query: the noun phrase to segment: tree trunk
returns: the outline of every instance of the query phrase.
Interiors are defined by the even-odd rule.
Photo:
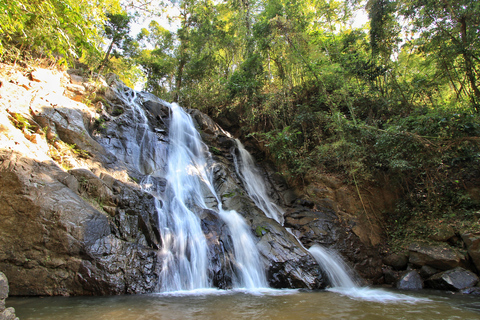
[[[115,43],[116,39],[112,39],[112,40],[108,48],[104,58],[101,63],[98,69],[98,74],[100,74],[104,67],[105,67],[109,60],[109,57],[113,48],[113,46]]]
[[[470,83],[471,88],[473,92],[471,98],[473,106],[476,112],[480,112],[480,91],[476,83],[476,79],[474,71],[473,64],[470,54],[467,50],[468,45],[466,19],[463,17],[459,19],[460,27],[460,31],[462,42],[463,47],[462,48],[462,55],[464,59],[465,72]]]

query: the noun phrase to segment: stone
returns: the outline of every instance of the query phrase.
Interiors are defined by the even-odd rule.
[[[0,320],[18,320],[20,319],[16,317],[15,313],[15,309],[10,307],[10,308],[5,309],[4,311],[0,313]]]
[[[388,266],[392,266],[395,270],[404,270],[407,268],[408,260],[408,256],[404,253],[394,253],[387,256],[383,259],[383,263]]]
[[[429,266],[428,266],[424,265],[426,266],[422,266],[419,272],[421,277],[424,279],[426,279],[432,276],[437,273],[438,273],[438,270]]]
[[[9,291],[8,280],[4,273],[0,272],[0,300],[5,300],[8,296]]]
[[[433,234],[429,236],[429,238],[436,241],[445,242],[454,237],[455,235],[455,231],[452,226],[446,225],[448,226],[443,226],[436,228]]]
[[[480,233],[467,233],[461,235],[462,239],[464,242],[466,246],[468,254],[470,257],[478,272],[479,270],[480,272]]]
[[[477,275],[470,271],[464,269],[458,266],[457,268],[439,273],[432,276],[425,281],[425,286],[430,288],[442,290],[458,291],[464,289],[471,287],[478,283],[479,279]]]
[[[464,258],[462,255],[451,248],[445,245],[434,246],[416,243],[412,243],[408,248],[409,252],[409,262],[414,265],[418,266],[422,266],[426,265],[440,270],[448,270],[459,266]]]
[[[420,276],[416,270],[410,270],[412,271],[405,272],[400,278],[396,284],[397,289],[408,290],[418,290],[423,289],[423,282]]]
[[[73,84],[68,84],[66,88],[69,91],[79,95],[83,95],[86,93],[85,88],[82,84],[75,84],[71,83]]]
[[[326,208],[319,210],[312,211],[307,207],[298,207],[290,209],[285,212],[285,226],[291,229],[305,247],[310,247],[316,243],[327,246],[337,251],[349,262],[362,278],[373,279],[378,283],[383,282],[384,275],[382,269],[382,260],[377,251],[366,246],[352,230],[341,223],[339,218],[335,212]]]
[[[85,81],[83,77],[79,75],[74,74],[70,74],[70,82],[75,85],[82,85]]]
[[[9,292],[9,288],[8,281],[4,273],[0,272],[0,320],[18,320],[18,319],[15,314],[15,309],[13,308],[5,308],[5,300],[8,296]]]
[[[388,266],[387,267],[383,269],[384,279],[384,283],[387,284],[392,285],[397,283],[400,277],[400,273],[399,271],[395,271],[392,267]]]
[[[460,293],[465,294],[476,295],[480,295],[480,287],[469,287],[471,288],[467,288],[460,290]]]

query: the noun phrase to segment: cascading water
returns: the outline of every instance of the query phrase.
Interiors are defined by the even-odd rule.
[[[309,250],[327,276],[330,282],[331,288],[327,290],[334,292],[356,299],[379,302],[401,302],[414,303],[423,300],[402,294],[393,293],[378,289],[374,289],[367,287],[361,287],[359,279],[355,272],[347,265],[336,251],[325,248],[319,245],[313,245]]]
[[[209,154],[196,129],[190,116],[180,106],[157,100],[170,108],[171,115],[168,138],[169,144],[165,159],[159,159],[154,149],[158,138],[149,128],[148,120],[138,101],[137,92],[121,86],[117,91],[118,96],[131,108],[129,116],[135,120],[135,142],[125,147],[124,161],[144,176],[141,182],[143,189],[155,197],[156,208],[158,215],[160,235],[162,242],[160,257],[162,264],[159,280],[160,286],[159,290],[163,292],[209,288],[212,284],[208,276],[209,259],[207,243],[201,227],[201,220],[199,216],[203,210],[208,208],[205,202],[205,196],[213,196],[218,204],[218,213],[229,229],[234,249],[234,263],[236,270],[233,282],[233,287],[251,289],[268,287],[264,269],[249,228],[242,217],[234,210],[224,210],[213,185],[213,172],[208,164]]]
[[[235,166],[237,173],[240,177],[248,194],[257,206],[259,208],[266,214],[266,216],[275,220],[283,226],[284,220],[283,215],[284,213],[282,209],[271,201],[268,195],[265,184],[256,166],[253,158],[240,141],[236,139],[236,143],[239,154],[239,158],[238,159],[233,151],[233,154]]]
[[[233,286],[251,289],[267,286],[264,272],[260,261],[259,254],[249,230],[243,218],[234,210],[225,211],[222,207],[221,202],[213,186],[213,176],[211,168],[207,164],[207,148],[202,142],[190,116],[177,105],[172,103],[171,108],[172,113],[169,133],[168,172],[167,177],[168,185],[162,215],[171,217],[174,227],[167,227],[169,233],[165,236],[172,244],[164,244],[167,266],[162,273],[162,283],[169,284],[164,290],[177,290],[203,288],[210,286],[207,276],[207,267],[208,263],[206,242],[200,226],[200,219],[192,210],[196,208],[206,209],[204,189],[202,185],[207,187],[208,191],[217,199],[219,215],[229,228],[234,247],[236,265],[238,272],[237,279]],[[180,280],[170,284],[172,275]],[[162,221],[167,226],[172,225],[169,221]]]
[[[353,270],[349,267],[335,251],[325,248],[319,245],[313,245],[309,250],[309,251],[319,264],[326,274],[329,280],[332,287],[355,288],[359,286],[357,281],[354,278],[354,274]]]

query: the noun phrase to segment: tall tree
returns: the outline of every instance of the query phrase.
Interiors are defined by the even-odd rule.
[[[478,77],[480,62],[480,18],[480,2],[475,0],[444,0],[440,1],[430,0],[401,0],[402,12],[407,18],[412,20],[416,31],[420,32],[422,37],[417,41],[424,52],[436,55],[439,70],[455,70],[457,74],[464,75],[465,80],[461,77],[457,79],[462,87],[465,81],[468,88],[467,93],[470,99],[472,107],[476,112],[480,112],[480,93]]]
[[[115,47],[120,48],[122,42],[129,40],[130,27],[130,23],[133,18],[125,12],[118,13],[106,13],[107,18],[104,30],[105,37],[110,41],[109,45],[103,59],[100,63],[98,70],[100,74],[104,67],[108,64],[112,51]]]

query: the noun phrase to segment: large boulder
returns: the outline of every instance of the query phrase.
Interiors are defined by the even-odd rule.
[[[385,265],[393,267],[396,270],[404,270],[407,268],[408,262],[408,256],[404,253],[393,253],[384,257],[383,262]]]
[[[430,288],[442,290],[447,290],[456,291],[464,289],[475,286],[478,283],[479,279],[473,272],[464,269],[458,266],[457,268],[436,274],[431,277],[425,281],[425,285]]]
[[[409,262],[414,265],[420,267],[425,265],[441,270],[448,270],[460,266],[465,259],[463,255],[451,248],[445,245],[435,246],[417,243],[413,243],[408,247],[409,253]]]
[[[423,289],[423,282],[419,274],[416,270],[410,270],[412,271],[405,272],[400,278],[396,284],[397,289],[408,290],[418,290]]]

